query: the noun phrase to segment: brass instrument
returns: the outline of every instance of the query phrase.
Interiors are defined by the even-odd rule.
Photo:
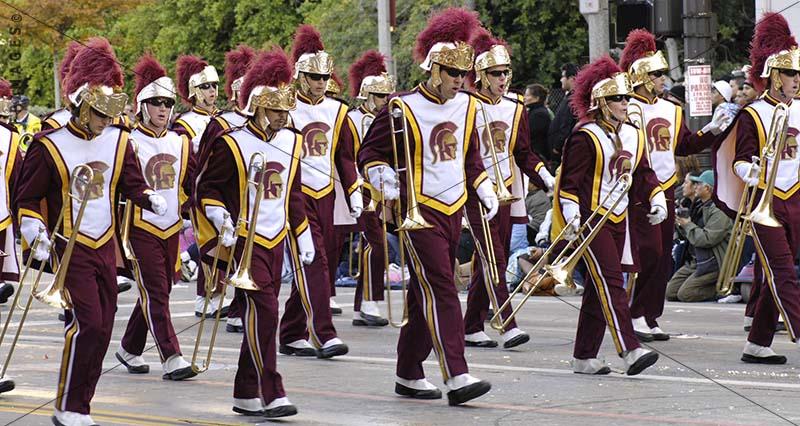
[[[393,214],[396,221],[402,218],[402,223],[397,223],[397,229],[399,242],[401,277],[401,287],[403,298],[403,312],[401,321],[394,321],[391,298],[391,283],[386,284],[387,318],[390,325],[397,328],[403,327],[408,321],[408,312],[407,285],[405,277],[405,247],[407,232],[432,228],[420,212],[414,185],[414,163],[412,157],[407,122],[408,106],[401,98],[397,97],[390,100],[387,106],[390,112],[390,128],[394,170],[398,173],[405,172],[406,176],[407,208],[404,217],[400,200],[393,203]],[[386,229],[386,221],[389,216],[385,201],[382,205],[384,221],[382,219],[384,255],[384,269],[388,278],[389,264],[387,227]],[[401,170],[397,146],[398,142],[397,137],[402,132],[403,151],[405,168]],[[379,191],[382,196],[385,192],[385,186],[381,177]],[[398,129],[396,119],[402,123]]]
[[[488,115],[485,109],[484,103],[480,100],[476,100],[476,109],[480,111],[483,119],[483,125],[476,126],[476,130],[482,127],[486,133],[488,138],[489,152],[491,156],[492,166],[495,177],[495,185],[498,201],[500,205],[509,205],[521,199],[511,194],[505,185],[496,150],[495,142]],[[506,156],[505,160],[510,162],[510,156]]]
[[[371,114],[364,114],[361,121],[361,139],[365,138],[368,130],[374,120],[374,116]],[[376,202],[377,198],[375,192],[370,187],[366,187],[370,194],[370,202],[366,205],[364,207],[363,211],[368,212],[374,212],[376,209]],[[363,179],[359,178],[359,187],[362,188],[362,194],[363,192],[364,184]]]
[[[500,308],[496,310],[490,322],[492,328],[502,332],[511,322],[530,297],[547,277],[551,277],[559,283],[572,288],[576,288],[572,278],[573,271],[591,243],[596,237],[616,207],[630,189],[633,177],[629,171],[619,176],[608,193],[604,196],[597,207],[579,228],[573,229],[573,224],[567,224],[562,230],[542,256],[523,279]],[[524,296],[506,319],[502,319],[501,312],[509,307],[514,296],[521,291],[523,287],[522,282],[526,281],[534,274],[539,273],[543,268],[544,271],[534,284],[525,292]],[[569,235],[575,233],[576,239],[568,241],[566,245],[555,257],[549,265],[545,264],[557,245]],[[619,194],[609,207],[605,207],[606,203],[611,200],[614,194]],[[600,216],[595,225],[591,224],[597,216]],[[600,215],[600,209],[607,209],[605,213]],[[577,241],[581,242],[573,250],[573,246]],[[584,237],[583,235],[588,229],[589,233]]]
[[[485,209],[482,203],[478,200],[479,213],[481,216],[481,229],[485,239],[486,247],[482,246],[471,226],[467,226],[475,242],[475,249],[483,264],[484,284],[494,312],[499,312],[498,302],[492,287],[496,287],[500,284],[500,280],[494,248],[494,243],[490,228],[489,221],[485,219]],[[467,215],[466,208],[464,208],[464,215]],[[504,333],[504,328],[499,332]]]
[[[133,204],[131,200],[126,200],[120,227],[120,237],[123,256],[131,263],[132,271],[138,287],[143,289],[143,284],[141,281],[140,266],[137,258],[134,253],[130,240],[130,229],[132,225],[133,215]],[[134,153],[138,157],[138,146],[135,141],[131,141]]]
[[[94,172],[88,165],[82,164],[73,169],[69,182],[70,191],[64,201],[55,226],[49,240],[50,254],[54,253],[56,237],[68,241],[63,254],[58,264],[53,283],[42,291],[38,291],[38,287],[47,262],[42,260],[37,268],[32,267],[33,255],[42,242],[38,235],[31,245],[31,250],[19,280],[19,286],[6,318],[0,338],[0,345],[2,345],[15,309],[18,305],[25,280],[32,269],[37,271],[26,304],[22,308],[22,313],[12,342],[0,373],[0,378],[4,378],[32,303],[34,298],[57,308],[64,309],[72,309],[71,299],[68,291],[65,287],[66,274],[69,263],[88,199],[88,195],[86,190],[93,179]],[[68,239],[59,233],[59,228],[63,222],[66,210],[71,208],[72,200],[80,202],[78,213],[73,224],[73,232]],[[40,234],[45,231],[44,227],[40,227]]]
[[[730,239],[725,253],[716,285],[718,296],[728,296],[734,288],[733,281],[738,273],[741,256],[747,235],[752,235],[752,224],[757,223],[764,226],[773,227],[781,227],[773,213],[773,192],[781,154],[784,149],[787,136],[789,108],[785,103],[779,103],[775,108],[766,141],[758,161],[762,165],[760,179],[764,177],[766,166],[770,167],[764,190],[758,204],[754,210],[754,205],[758,190],[758,185],[751,187],[745,187],[735,216]]]
[[[644,130],[644,115],[642,107],[636,103],[629,103],[627,115],[630,122],[635,126],[641,130]],[[630,111],[634,109],[636,111]]]
[[[206,357],[201,366],[197,361],[207,311],[217,279],[218,263],[224,248],[222,244],[224,229],[220,231],[217,240],[217,244],[211,267],[211,276],[207,276],[206,287],[206,293],[191,362],[192,370],[196,373],[201,373],[207,371],[210,365],[222,312],[222,305],[229,284],[235,288],[252,291],[260,290],[253,280],[250,273],[255,232],[258,221],[260,205],[264,192],[263,172],[266,163],[265,154],[256,151],[250,158],[247,171],[248,175],[247,185],[254,185],[256,190],[250,219],[240,217],[233,231],[234,236],[238,236],[241,226],[248,226],[247,235],[244,243],[241,257],[237,263],[237,268],[231,277],[231,270],[234,258],[236,244],[230,247],[224,274],[225,278],[221,288],[220,297],[220,304],[217,308]],[[224,224],[230,216],[226,213]]]

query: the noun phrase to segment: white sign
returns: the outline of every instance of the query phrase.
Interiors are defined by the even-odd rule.
[[[712,85],[711,65],[694,65],[687,67],[686,82],[687,99],[689,103],[690,117],[703,117],[712,115],[712,95],[711,91]]]
[[[600,12],[600,0],[580,0],[579,5],[579,10],[581,14],[596,14]]]

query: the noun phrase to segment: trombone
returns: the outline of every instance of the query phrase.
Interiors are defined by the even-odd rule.
[[[62,256],[57,263],[58,267],[52,284],[43,290],[38,290],[40,281],[47,262],[41,261],[38,268],[32,268],[33,254],[42,242],[39,235],[31,245],[31,251],[19,280],[19,286],[6,318],[0,338],[0,346],[5,337],[15,309],[18,305],[24,282],[31,270],[36,269],[36,274],[27,301],[23,309],[15,334],[4,363],[0,372],[0,378],[4,378],[24,324],[34,298],[54,307],[66,310],[72,309],[71,298],[68,291],[65,287],[65,279],[69,264],[88,200],[88,187],[94,176],[94,171],[87,164],[81,164],[74,169],[70,177],[69,184],[70,192],[66,194],[68,199],[63,204],[54,228],[49,240],[50,254],[54,253],[56,237],[67,241],[66,247]],[[71,208],[73,199],[79,203],[79,208],[72,227],[72,232],[69,239],[59,233],[59,228],[63,223],[66,210]],[[45,227],[40,227],[40,234],[45,231]]]
[[[480,244],[480,241],[473,230],[471,224],[468,228],[475,242],[475,249],[479,256],[483,264],[484,284],[494,312],[499,312],[498,303],[493,287],[499,286],[500,281],[494,247],[494,243],[490,228],[489,221],[485,219],[485,209],[482,203],[478,200],[479,213],[481,217],[481,230],[485,240],[485,247]],[[500,332],[504,334],[505,328],[501,327]],[[467,215],[466,207],[463,214]]]
[[[608,193],[603,197],[598,206],[585,221],[582,225],[574,230],[572,224],[567,224],[562,230],[542,256],[523,279],[523,283],[531,278],[533,274],[538,273],[543,269],[545,270],[532,286],[525,292],[524,296],[506,319],[502,319],[501,313],[510,306],[514,296],[524,288],[521,282],[499,309],[495,311],[490,323],[492,328],[502,332],[507,327],[527,301],[546,278],[550,277],[558,282],[571,288],[575,287],[572,277],[573,271],[591,243],[596,237],[621,200],[627,195],[632,183],[632,174],[628,171],[619,176]],[[548,265],[546,263],[550,255],[555,252],[555,247],[571,233],[578,237],[567,242],[565,247],[556,255],[552,262]],[[605,204],[612,200],[613,194],[619,194],[607,209]],[[600,216],[595,225],[591,224],[597,216]],[[577,241],[581,241],[572,251],[573,246]],[[600,211],[606,207],[606,212],[601,215]],[[588,235],[582,236],[589,229]]]
[[[394,319],[391,298],[391,284],[389,283],[385,286],[387,306],[387,318],[391,326],[400,328],[408,323],[408,312],[407,285],[405,277],[405,246],[408,232],[433,228],[422,215],[418,205],[414,182],[414,175],[407,121],[408,106],[401,98],[395,97],[389,101],[387,107],[390,112],[390,130],[394,169],[398,174],[405,171],[406,177],[407,207],[404,216],[400,200],[393,204],[393,214],[396,222],[402,218],[402,223],[397,224],[399,243],[403,311],[402,318],[399,322]],[[388,275],[389,268],[388,239],[386,221],[389,217],[385,201],[381,206],[384,218],[382,222],[383,232],[384,269]],[[400,168],[400,160],[397,147],[399,134],[402,134],[404,168]],[[385,192],[385,186],[381,177],[379,190],[382,196]],[[398,129],[396,119],[402,123]]]
[[[243,251],[235,272],[230,276],[236,245],[230,247],[224,274],[225,279],[221,287],[220,304],[217,309],[206,356],[202,364],[198,364],[198,356],[208,307],[210,303],[217,278],[218,264],[223,248],[222,242],[225,229],[224,224],[230,216],[226,212],[223,223],[223,228],[219,233],[212,263],[210,275],[206,275],[206,293],[191,362],[192,370],[196,373],[206,372],[210,366],[222,311],[222,305],[229,284],[235,288],[245,290],[256,291],[260,289],[254,282],[250,273],[255,231],[258,221],[260,205],[264,192],[263,174],[265,165],[265,154],[256,151],[250,158],[247,171],[248,175],[247,186],[254,185],[256,190],[250,220],[240,217],[233,231],[234,236],[238,236],[242,226],[248,226],[247,235],[243,247]]]
[[[354,233],[350,233],[349,241],[348,260],[348,275],[352,278],[357,280],[360,276],[362,267],[361,252],[363,249],[363,242],[360,238],[355,251],[358,255],[358,259],[356,262],[356,268],[354,271],[354,256],[353,251]],[[370,200],[368,204],[364,205],[363,212],[375,212],[377,207],[376,199],[377,199],[375,191],[364,182],[363,178],[359,177],[357,183],[358,190],[364,194],[365,188],[370,196]],[[374,115],[366,113],[362,116],[360,125],[361,129],[361,139],[365,137],[368,130],[374,120]]]
[[[140,265],[130,242],[130,229],[132,225],[133,215],[133,204],[131,200],[126,200],[122,218],[120,237],[123,256],[130,262],[134,278],[139,288],[143,288],[143,283],[141,282]],[[138,159],[138,146],[135,141],[131,141],[134,152]]]
[[[753,233],[752,224],[756,223],[768,227],[781,227],[773,213],[773,191],[780,161],[779,155],[783,152],[787,136],[789,108],[786,104],[780,103],[775,107],[766,143],[758,160],[762,167],[759,180],[764,179],[765,167],[770,166],[769,174],[766,178],[766,185],[758,204],[754,210],[754,205],[758,190],[758,185],[751,187],[745,187],[735,216],[729,243],[725,253],[716,285],[718,295],[725,296],[729,295],[734,288],[733,281],[738,273],[742,253],[746,238]]]
[[[488,150],[491,158],[493,171],[495,176],[495,184],[499,205],[508,205],[520,200],[520,197],[511,194],[505,185],[496,150],[495,142],[488,115],[486,111],[484,102],[476,99],[476,109],[479,110],[483,119],[483,125],[476,126],[476,130],[479,128],[483,128],[487,135],[489,148]],[[510,156],[506,156],[505,161],[510,161]]]

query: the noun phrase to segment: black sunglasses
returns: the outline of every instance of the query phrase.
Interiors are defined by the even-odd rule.
[[[452,78],[456,78],[459,77],[463,78],[467,75],[468,71],[464,71],[448,67],[442,67],[442,70],[446,73]]]
[[[202,90],[207,90],[211,88],[217,88],[217,83],[213,82],[211,83],[203,83],[196,87],[198,87]]]
[[[326,74],[325,74],[306,73],[307,78],[308,78],[314,81],[318,81],[322,80],[326,81],[330,79],[330,75]]]
[[[793,69],[780,69],[780,73],[788,77],[794,77],[798,75],[798,71]]]
[[[384,99],[384,98],[388,97],[388,94],[382,93],[372,93],[373,96],[380,99]]]
[[[649,75],[654,78],[659,78],[665,75],[665,71],[661,70],[657,70],[657,71],[650,72]]]
[[[107,120],[113,119],[113,117],[107,115],[92,107],[91,110],[94,114],[100,118],[100,119]]]
[[[175,105],[175,99],[157,97],[155,98],[151,98],[144,101],[146,103],[155,107],[166,106],[164,107],[170,108]]]
[[[487,71],[487,74],[493,77],[497,78],[510,75],[511,71],[510,69],[506,69],[506,70]]]
[[[616,102],[614,103],[625,101],[629,101],[631,97],[628,95],[614,95],[616,96],[612,96],[606,97],[607,101],[612,102]]]

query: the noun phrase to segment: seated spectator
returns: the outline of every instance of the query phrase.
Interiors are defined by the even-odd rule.
[[[695,182],[691,179],[698,177],[700,173],[690,172],[685,174],[683,183],[679,189],[681,190],[676,192],[676,197],[679,197],[678,192],[680,192],[680,198],[677,198],[676,209],[676,217],[689,217],[697,221],[699,209],[697,208],[701,201],[695,197]],[[687,249],[688,243],[684,237],[676,229],[674,237],[672,254],[673,258],[673,268],[671,273],[675,272],[686,262],[687,256]]]
[[[525,198],[525,205],[529,221],[527,225],[527,235],[528,245],[532,246],[537,244],[535,236],[538,233],[547,213],[552,207],[552,201],[545,191],[540,189],[534,185],[530,184],[528,192]]]
[[[667,285],[666,298],[671,301],[698,302],[716,299],[716,283],[719,271],[719,267],[722,263],[732,227],[731,219],[716,207],[712,199],[714,184],[713,172],[709,170],[704,172],[698,177],[689,178],[696,183],[695,194],[700,203],[699,207],[700,215],[696,220],[686,217],[677,217],[678,232],[688,241],[688,251],[691,257],[683,266],[676,271]]]

